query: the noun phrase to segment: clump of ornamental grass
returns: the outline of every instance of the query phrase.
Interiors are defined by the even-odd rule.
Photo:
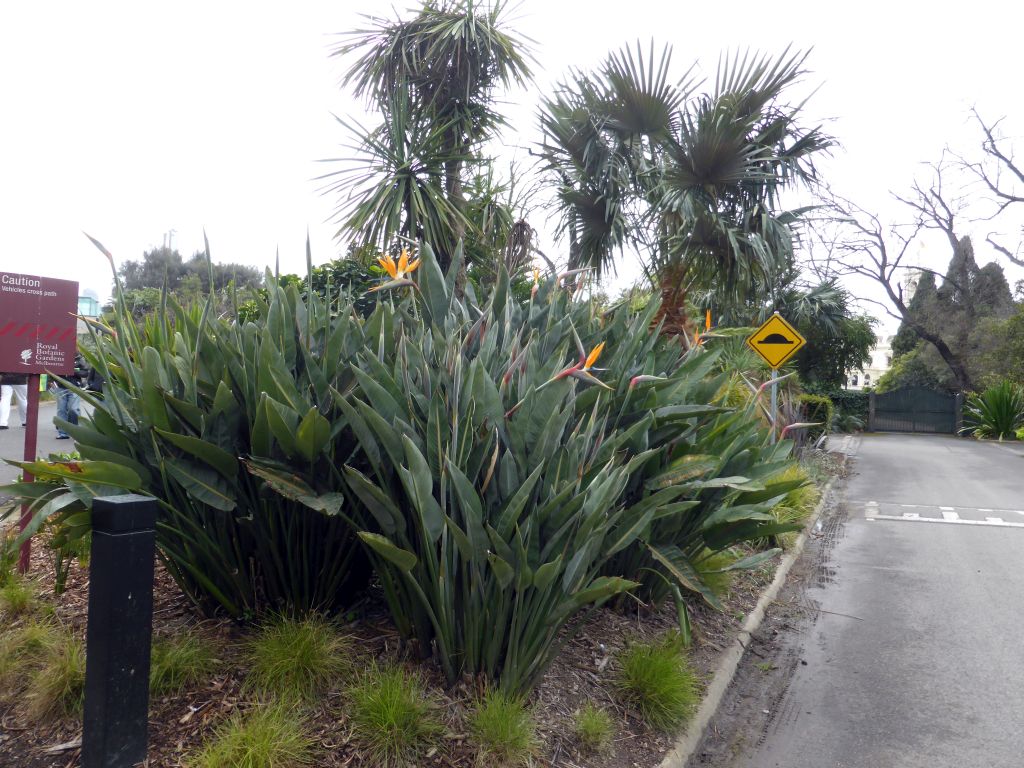
[[[154,696],[177,693],[188,686],[194,685],[210,675],[215,669],[217,661],[214,647],[206,638],[192,634],[181,636],[157,639],[153,642],[150,671],[150,693]]]
[[[318,616],[310,616],[302,619],[278,618],[262,626],[246,644],[245,651],[250,667],[244,683],[245,691],[263,696],[308,702],[320,695],[339,679],[347,676],[351,669],[349,641],[330,623]]]
[[[418,676],[406,674],[400,667],[378,667],[374,664],[347,690],[351,708],[350,715],[355,739],[373,759],[373,765],[385,767],[417,765],[417,759],[428,750],[442,729],[433,704],[428,698]]]
[[[497,690],[491,690],[485,694],[469,717],[469,728],[477,747],[479,764],[485,766],[522,766],[527,764],[537,748],[536,725],[523,699],[505,694]]]
[[[31,581],[17,575],[13,575],[8,578],[0,588],[0,614],[9,617],[17,617],[31,613],[36,609],[38,602],[35,586]]]
[[[670,635],[657,642],[641,642],[630,644],[619,656],[616,689],[623,704],[635,710],[647,724],[658,730],[669,731],[679,727],[691,716],[699,702],[699,685],[697,677],[690,665],[678,636]]]
[[[47,720],[62,717],[77,716],[81,711],[84,701],[86,662],[84,642],[66,630],[58,628],[50,638],[41,635],[40,640],[44,642],[38,665],[30,674],[26,689],[27,710],[30,717],[36,720]]]
[[[194,757],[186,760],[187,768],[293,768],[316,764],[315,741],[293,703],[279,702],[258,705],[247,712],[237,712],[218,727],[212,737]]]
[[[612,718],[607,710],[588,702],[581,707],[574,715],[574,725],[577,738],[582,749],[587,752],[596,753],[606,751],[611,745],[614,729]]]
[[[24,623],[10,627],[0,633],[0,696],[18,691],[22,688],[32,672],[47,655],[48,651],[59,641],[59,630],[53,623],[30,620]]]

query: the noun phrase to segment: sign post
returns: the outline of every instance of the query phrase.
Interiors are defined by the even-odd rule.
[[[772,443],[776,443],[777,425],[777,391],[778,369],[807,343],[803,336],[776,311],[776,312],[748,337],[746,341],[749,347],[768,363],[772,370],[771,377],[771,394],[770,398],[772,427],[771,438]]]
[[[78,283],[72,281],[0,271],[0,371],[28,374],[27,413],[23,459],[34,462],[37,448],[40,373],[73,374],[77,340]],[[20,572],[25,573],[29,566],[30,542],[26,541],[21,548],[18,566]],[[23,505],[20,526],[23,531],[30,520],[28,505]],[[25,471],[23,480],[30,483],[34,477]]]

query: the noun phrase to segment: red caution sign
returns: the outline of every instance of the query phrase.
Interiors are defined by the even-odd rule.
[[[73,281],[0,271],[0,371],[33,374],[49,372],[61,374],[73,374],[77,337],[78,283]]]

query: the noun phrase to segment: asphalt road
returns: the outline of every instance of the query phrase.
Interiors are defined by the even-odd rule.
[[[801,663],[794,665],[762,733],[744,740],[747,745],[729,764],[738,768],[1016,768],[1024,764],[1024,610],[1024,451],[949,437],[882,434],[861,438],[845,493],[846,519],[811,594],[819,609],[811,625],[789,639]]]

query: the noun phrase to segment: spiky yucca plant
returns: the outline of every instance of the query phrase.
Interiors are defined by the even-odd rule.
[[[1016,439],[1018,430],[1024,427],[1024,388],[1009,381],[1004,381],[978,394],[969,395],[964,410],[964,426],[960,432],[983,438],[995,438],[1001,441],[1007,439],[1012,440]]]

